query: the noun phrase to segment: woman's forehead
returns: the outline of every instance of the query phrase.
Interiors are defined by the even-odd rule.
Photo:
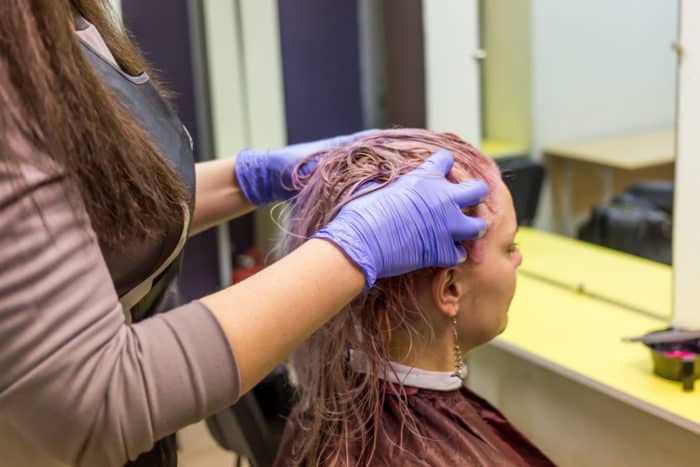
[[[493,232],[500,236],[512,236],[517,229],[517,219],[511,194],[507,187],[503,182],[499,182],[498,187],[490,196],[492,196],[491,202],[494,212],[492,223],[489,227]]]

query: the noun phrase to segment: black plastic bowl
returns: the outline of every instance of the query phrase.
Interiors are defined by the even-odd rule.
[[[685,341],[669,343],[647,344],[651,352],[655,374],[668,379],[676,381],[682,381],[684,390],[692,390],[693,386],[694,380],[700,379],[700,339],[690,339]],[[646,334],[646,336],[650,336],[662,332],[681,330],[676,328],[670,328],[662,330],[656,331]]]

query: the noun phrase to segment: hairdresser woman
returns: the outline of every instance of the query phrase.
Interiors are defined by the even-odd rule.
[[[414,173],[345,205],[332,221],[293,253],[245,282],[184,305],[178,305],[172,285],[177,277],[183,245],[188,236],[272,202],[293,196],[286,171],[307,154],[354,138],[350,137],[263,152],[244,150],[234,158],[194,165],[189,137],[148,76],[142,57],[108,18],[106,0],[1,0],[0,5],[0,465],[38,465],[120,466],[125,465],[176,466],[173,432],[235,402],[299,344],[374,280],[427,266],[452,265],[464,258],[464,250],[454,244],[482,232],[483,222],[463,215],[459,208],[476,203],[486,194],[483,184],[453,185],[443,179],[452,162],[450,154],[437,153]]]

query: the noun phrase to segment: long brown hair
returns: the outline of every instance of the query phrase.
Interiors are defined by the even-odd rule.
[[[17,164],[22,155],[16,153],[9,139],[18,136],[63,168],[69,193],[79,194],[101,245],[116,247],[128,242],[155,236],[182,222],[182,201],[189,201],[187,190],[137,123],[101,81],[83,55],[74,30],[74,14],[78,13],[97,27],[120,66],[129,74],[136,75],[148,70],[145,61],[116,19],[107,0],[1,0],[0,5],[0,163]]]
[[[430,277],[428,269],[378,280],[372,288],[356,298],[301,345],[293,354],[292,365],[297,376],[300,400],[289,420],[295,430],[293,452],[280,453],[290,457],[289,465],[300,466],[339,465],[372,465],[376,441],[382,436],[401,446],[401,436],[395,440],[392,433],[386,433],[381,422],[381,412],[388,388],[382,381],[386,376],[392,334],[401,333],[411,338],[429,339],[433,331],[428,317],[421,308],[415,295],[415,284]],[[318,165],[309,175],[299,170],[303,163],[296,165],[292,178],[294,188],[300,190],[283,211],[283,237],[278,246],[280,254],[285,255],[298,247],[311,235],[331,220],[343,205],[363,193],[361,187],[369,182],[387,184],[415,168],[438,149],[447,149],[453,154],[455,163],[447,178],[454,183],[477,178],[486,181],[492,194],[498,189],[499,170],[493,161],[455,135],[419,129],[393,129],[373,132],[361,140],[308,157],[318,157]],[[484,203],[466,211],[491,223],[496,213],[491,195]],[[398,397],[404,430],[417,434],[415,423],[405,399]],[[475,242],[466,242],[465,247],[471,252]],[[359,357],[353,364],[351,353]],[[355,371],[359,365],[365,371]]]

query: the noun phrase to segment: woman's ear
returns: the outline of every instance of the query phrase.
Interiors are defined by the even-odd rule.
[[[451,318],[457,315],[460,300],[464,292],[464,287],[461,280],[464,273],[459,266],[437,270],[433,276],[432,287],[432,297],[436,308],[447,317]]]

